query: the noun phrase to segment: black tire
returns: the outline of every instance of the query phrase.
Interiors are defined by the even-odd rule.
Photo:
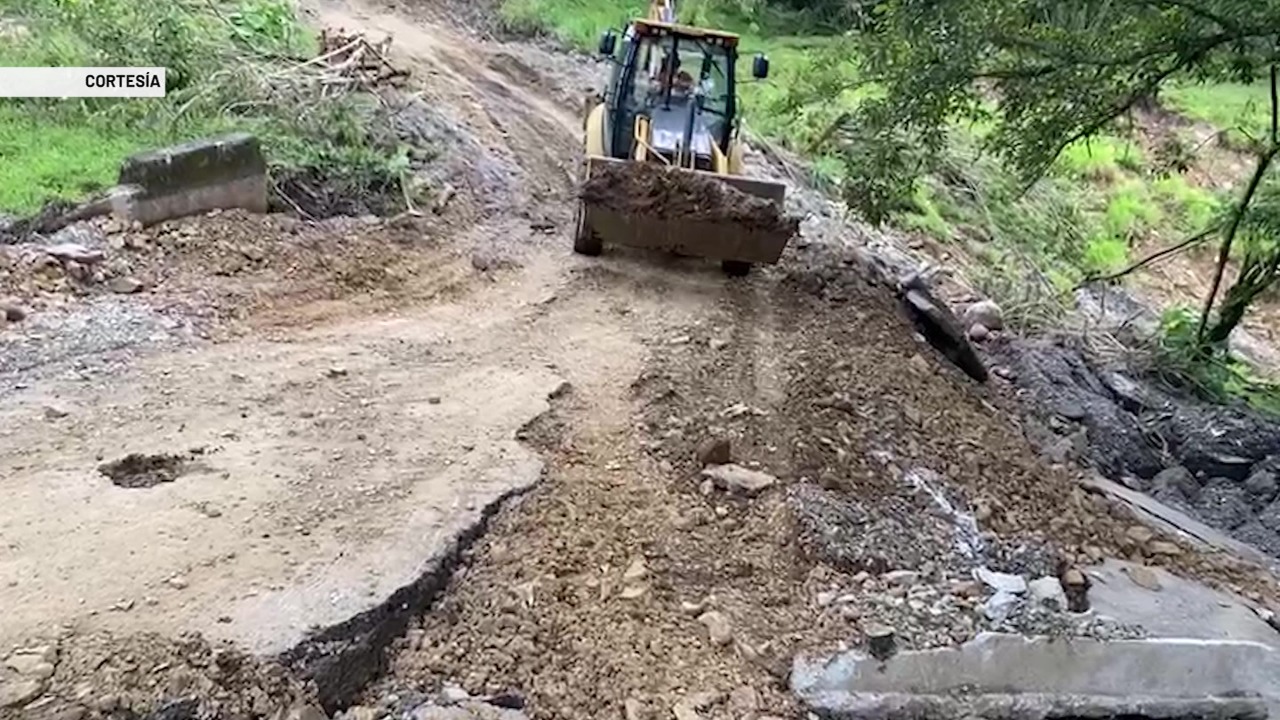
[[[722,269],[724,273],[732,277],[743,277],[749,275],[751,268],[751,262],[728,260],[724,260],[722,263]]]
[[[601,254],[603,249],[603,244],[599,237],[586,226],[584,210],[580,203],[577,213],[574,234],[574,251],[579,254],[590,256],[597,256]]]

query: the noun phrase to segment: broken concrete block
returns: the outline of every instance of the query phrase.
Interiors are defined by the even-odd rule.
[[[149,225],[170,219],[220,209],[242,208],[254,212],[264,213],[268,210],[266,164],[258,141],[254,136],[243,133],[197,141],[132,156],[123,163],[119,177],[119,186],[111,196],[112,212],[126,221]]]
[[[1280,704],[1280,654],[1269,646],[1251,641],[1183,639],[1104,641],[1085,639],[1028,638],[1016,635],[984,633],[960,647],[901,652],[884,662],[855,651],[821,658],[797,658],[791,676],[792,691],[815,714],[829,720],[868,718],[883,720],[930,717],[968,717],[1037,719],[1055,717],[1264,718]]]
[[[754,495],[776,484],[778,479],[772,475],[733,464],[707,466],[702,472],[702,476],[711,479],[717,487],[736,493],[747,495]]]

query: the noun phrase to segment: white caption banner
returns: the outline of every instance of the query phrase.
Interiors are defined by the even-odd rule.
[[[165,96],[165,67],[0,67],[0,98],[61,98],[84,97],[157,98]]]

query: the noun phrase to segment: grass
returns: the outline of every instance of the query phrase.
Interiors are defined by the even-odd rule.
[[[1058,159],[1056,170],[1084,180],[1099,181],[1112,181],[1119,177],[1125,170],[1134,171],[1141,169],[1144,161],[1142,150],[1133,142],[1110,136],[1102,136],[1072,144],[1065,149]]]
[[[0,157],[6,158],[6,169],[0,185],[0,210],[21,215],[35,214],[47,202],[54,199],[74,200],[115,184],[121,160],[147,146],[153,139],[129,132],[116,132],[82,123],[38,119],[36,115],[14,106],[0,106]]]
[[[1269,89],[1263,84],[1218,83],[1214,84],[1185,84],[1169,88],[1163,94],[1163,101],[1166,106],[1190,119],[1206,123],[1227,132],[1227,142],[1239,144],[1244,136],[1264,137],[1270,122],[1269,105]]]
[[[549,32],[563,42],[583,51],[592,51],[597,47],[601,32],[610,28],[621,29],[630,18],[644,16],[647,11],[647,3],[641,2],[619,3],[602,2],[598,0],[509,0],[501,6],[501,17],[511,30],[527,32],[543,31]]]

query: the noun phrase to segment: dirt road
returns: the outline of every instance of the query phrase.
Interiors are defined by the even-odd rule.
[[[659,717],[683,702],[711,717],[801,717],[781,682],[795,650],[859,643],[870,626],[889,623],[907,647],[952,644],[978,629],[969,572],[978,560],[1049,576],[1095,555],[1145,557],[1128,517],[1085,495],[1065,468],[1047,468],[1030,450],[999,391],[977,387],[916,341],[885,290],[867,284],[845,250],[862,240],[836,221],[809,229],[781,267],[734,281],[712,264],[618,251],[595,260],[572,256],[568,239],[580,91],[593,84],[595,69],[534,46],[479,41],[424,11],[345,5],[315,7],[317,23],[395,37],[399,61],[411,68],[424,97],[484,152],[455,161],[460,202],[429,243],[403,245],[420,282],[448,287],[450,292],[371,308],[356,294],[270,314],[270,333],[251,315],[240,339],[135,355],[99,374],[77,373],[76,357],[16,382],[1,414],[0,489],[4,496],[0,640],[9,645],[59,641],[68,658],[83,644],[150,631],[168,639],[190,629],[264,654],[291,648],[314,626],[328,627],[372,608],[370,627],[398,611],[383,601],[442,566],[460,532],[497,513],[437,598],[428,588],[403,603],[435,603],[395,644],[360,656],[366,666],[317,684],[323,706],[363,718],[412,705],[448,682],[475,694],[516,691],[536,718]],[[176,671],[209,676],[208,664],[179,659],[159,640],[120,659],[61,663],[43,691],[40,712],[134,706],[140,712],[171,696]],[[766,472],[776,484],[755,496],[730,495],[699,476],[694,452],[709,436],[727,439],[734,462]],[[1174,543],[1150,561],[1263,594],[1275,587],[1256,574]],[[176,455],[165,483],[122,488],[99,469],[132,453]],[[366,628],[300,653],[309,661],[379,636]],[[980,518],[982,537],[964,535],[970,517]],[[290,318],[316,327],[288,330]]]

